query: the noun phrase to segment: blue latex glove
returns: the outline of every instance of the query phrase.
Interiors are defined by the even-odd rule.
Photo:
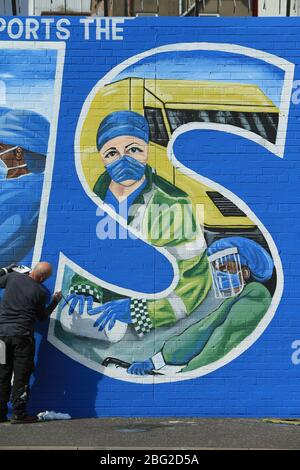
[[[138,375],[143,376],[148,374],[152,371],[154,370],[154,365],[151,359],[150,359],[140,362],[133,362],[127,370],[127,372],[133,375]]]
[[[73,293],[67,296],[62,305],[62,309],[63,308],[67,305],[69,305],[69,315],[72,315],[76,308],[76,313],[80,314],[78,315],[83,315],[84,311],[85,304],[87,304],[87,312],[89,313],[90,310],[92,310],[93,304],[93,297],[91,296],[86,296]],[[77,306],[78,303],[78,308]]]
[[[100,313],[100,315],[94,324],[94,327],[99,327],[99,331],[103,331],[107,324],[108,326],[108,330],[111,330],[115,324],[116,320],[118,320],[124,323],[129,324],[132,322],[130,308],[130,299],[125,299],[115,300],[107,302],[100,306],[90,310],[88,314],[93,315]]]

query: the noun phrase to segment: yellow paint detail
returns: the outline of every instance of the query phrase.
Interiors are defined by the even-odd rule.
[[[278,108],[273,103],[260,89],[258,86],[245,84],[232,83],[208,81],[168,80],[145,80],[145,88],[155,95],[159,99],[168,107],[191,109],[206,109],[206,104],[213,107],[207,109],[232,109],[237,106],[245,111],[253,112],[253,108],[260,109],[261,112],[278,112]]]
[[[130,110],[134,111],[140,114],[144,115],[144,94],[145,92],[143,84],[143,80],[134,78],[130,78]]]
[[[144,103],[145,107],[156,108],[163,109],[164,105],[164,103],[153,94],[150,92],[145,88],[144,91]]]
[[[100,174],[104,172],[104,167],[96,148],[96,135],[100,123],[111,112],[123,110],[131,110],[144,115],[144,107],[161,109],[165,126],[170,139],[171,133],[165,110],[169,108],[178,109],[208,109],[254,112],[279,113],[278,109],[273,103],[257,86],[244,84],[207,81],[169,80],[158,80],[135,78],[127,78],[102,87],[92,101],[83,124],[80,140],[80,150],[83,173],[90,188],[92,189]],[[252,228],[256,225],[247,217],[224,217],[205,192],[213,189],[206,186],[174,169],[167,157],[167,148],[150,141],[149,148],[149,164],[156,170],[158,174],[186,192],[191,198],[194,204],[204,204],[205,226],[217,228]]]
[[[182,174],[179,170],[175,170],[176,186],[182,189],[188,188],[188,193],[194,204],[204,205],[204,223],[207,228],[221,228],[225,226],[228,228],[235,228],[240,227],[244,229],[249,228],[253,228],[254,226],[253,222],[247,217],[223,217],[219,210],[212,202],[206,192],[215,190],[187,176]]]
[[[186,104],[182,103],[167,103],[164,109],[172,109],[172,110],[176,109],[191,110],[200,110],[211,111],[209,110],[218,111],[230,111],[243,112],[260,113],[264,112],[271,113],[278,113],[278,109],[276,107],[265,109],[267,108],[253,107],[247,107],[242,105],[238,106],[238,105],[210,104],[199,104],[191,103],[187,106]]]

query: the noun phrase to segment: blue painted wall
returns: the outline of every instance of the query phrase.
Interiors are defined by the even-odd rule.
[[[37,365],[33,379],[30,406],[34,412],[46,409],[68,412],[73,416],[295,416],[299,415],[299,362],[297,348],[300,348],[298,271],[300,220],[298,125],[299,121],[299,63],[298,42],[300,23],[297,18],[130,18],[119,24],[118,39],[113,41],[111,23],[97,41],[95,27],[91,25],[89,39],[84,37],[84,26],[79,18],[68,18],[66,37],[58,38],[56,24],[52,23],[48,39],[40,17],[36,19],[40,27],[37,38],[26,38],[25,30],[15,39],[6,28],[11,18],[4,18],[1,24],[0,78],[4,95],[0,106],[36,111],[50,122],[46,165],[37,172],[43,175],[43,193],[34,195],[42,202],[30,232],[36,236],[18,261],[29,263],[44,259],[54,264],[54,276],[46,283],[50,289],[62,288],[66,297],[69,293],[70,279],[76,272],[118,294],[143,298],[169,289],[174,275],[172,264],[160,253],[140,240],[126,239],[100,240],[96,233],[99,216],[96,212],[99,201],[92,192],[94,166],[88,164],[88,125],[95,118],[87,116],[95,96],[101,92],[101,86],[134,78],[153,81],[155,95],[161,80],[194,81],[196,88],[204,82],[222,83],[226,94],[227,85],[251,85],[249,100],[253,89],[260,90],[273,110],[277,108],[279,120],[274,139],[263,136],[259,129],[241,132],[241,126],[219,127],[216,119],[207,127],[186,121],[186,126],[171,136],[173,154],[172,185],[181,187],[177,175],[184,171],[197,184],[208,186],[229,199],[247,215],[258,237],[256,241],[268,251],[275,264],[271,290],[272,303],[251,335],[247,335],[228,356],[224,353],[219,364],[208,364],[208,369],[195,369],[191,375],[137,376],[127,374],[125,369],[107,369],[100,364],[106,356],[115,356],[121,359],[132,357],[133,361],[146,359],[148,350],[158,352],[163,344],[159,328],[155,329],[150,347],[142,338],[131,344],[130,337],[112,346],[75,334],[57,329],[62,316],[60,307],[49,324],[37,325]],[[227,223],[224,217],[218,238],[228,238],[231,232],[249,238],[249,234],[239,220]],[[99,117],[115,110],[119,105],[108,96],[98,103]],[[206,316],[217,306],[211,289],[203,304]],[[131,92],[128,108],[143,114],[144,101],[134,105],[139,96]],[[165,326],[165,339],[178,335],[189,325],[177,323],[171,334]],[[94,127],[90,127],[90,154],[96,156]],[[248,105],[250,112],[259,113],[260,103]],[[204,228],[207,246],[214,241],[209,236],[205,219]],[[23,207],[33,207],[29,194]],[[234,104],[245,112],[246,101]],[[8,216],[16,209],[6,204]],[[1,191],[7,191],[6,182],[1,181]],[[161,165],[153,156],[152,167]],[[121,110],[125,92],[119,95]],[[12,30],[16,35],[18,25],[12,25]],[[35,192],[28,182],[28,192]],[[5,264],[7,255],[0,261]]]

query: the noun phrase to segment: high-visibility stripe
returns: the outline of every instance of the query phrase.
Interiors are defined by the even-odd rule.
[[[202,236],[193,241],[184,243],[184,244],[172,247],[168,247],[168,246],[165,247],[169,252],[171,254],[177,259],[175,260],[188,260],[200,255],[201,255],[206,248],[206,244],[203,236]]]
[[[165,366],[166,364],[164,360],[163,356],[161,352],[158,352],[151,358],[155,369],[158,370]]]
[[[186,307],[182,299],[175,292],[171,292],[166,298],[169,302],[174,312],[176,319],[177,321],[186,317],[187,313]]]
[[[148,207],[150,200],[153,196],[153,190],[148,193],[145,193],[143,196],[144,200],[144,204],[140,204],[139,203],[138,208],[134,205],[129,208],[129,214],[128,212],[129,217],[133,215],[133,220],[130,222],[129,227],[132,227],[143,235],[144,238],[147,239],[147,234],[143,234],[143,223],[145,216],[145,214],[148,209]],[[136,209],[136,213],[132,214],[132,209]]]

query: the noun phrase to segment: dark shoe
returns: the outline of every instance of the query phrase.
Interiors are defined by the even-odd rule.
[[[39,422],[39,419],[35,416],[22,416],[24,417],[13,416],[11,419],[11,424],[29,424]]]
[[[8,420],[6,416],[0,416],[0,423],[4,423],[9,421]]]

